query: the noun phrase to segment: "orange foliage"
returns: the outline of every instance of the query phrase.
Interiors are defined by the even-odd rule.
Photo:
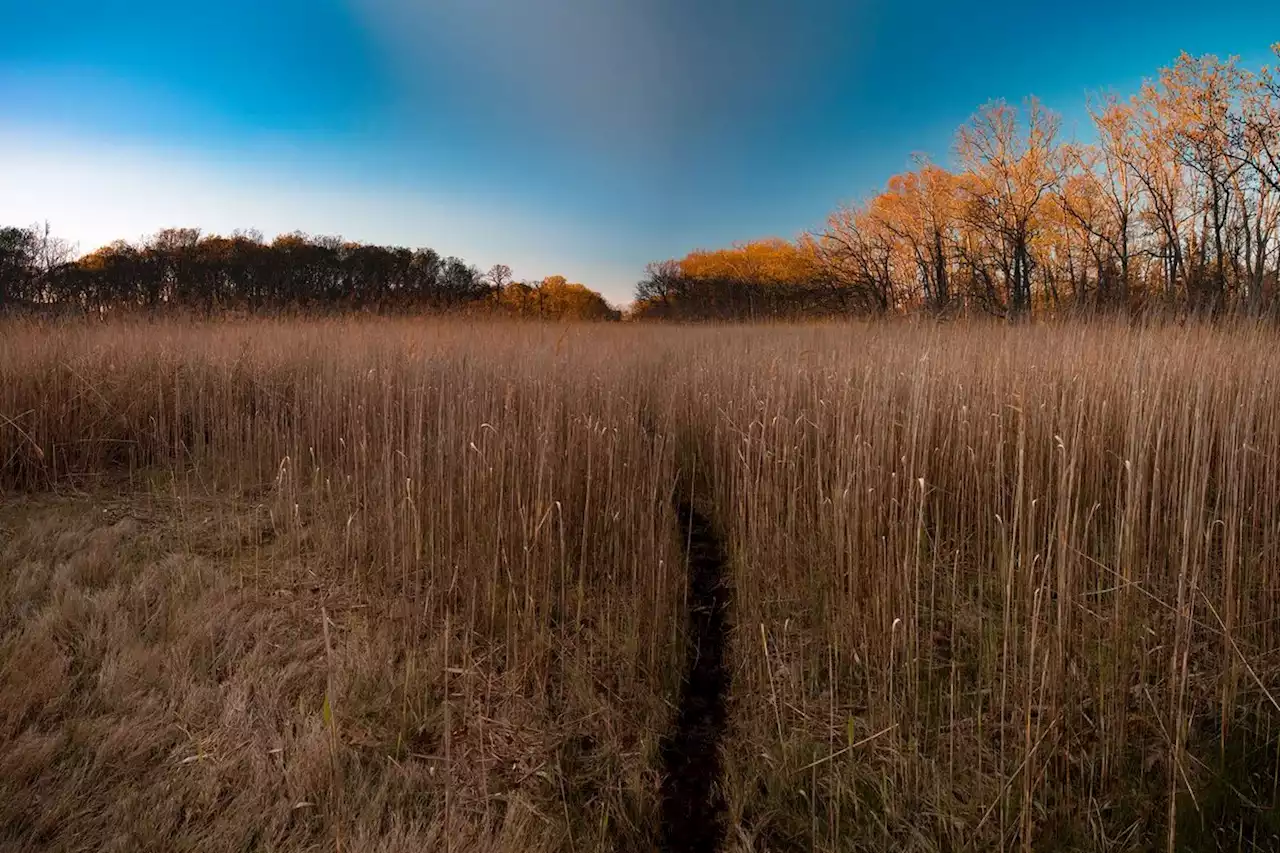
[[[1234,58],[1181,56],[1126,101],[1109,95],[1089,103],[1096,142],[1066,144],[1059,138],[1060,118],[1032,97],[1020,106],[995,100],[979,109],[956,133],[954,172],[931,164],[890,178],[882,193],[831,213],[824,230],[800,241],[763,240],[719,250],[697,251],[660,269],[653,267],[637,286],[635,316],[714,318],[811,315],[836,312],[885,313],[923,309],[942,314],[976,309],[1013,318],[1044,310],[1139,310],[1280,312],[1280,62],[1251,72]]]
[[[503,288],[497,298],[499,306],[508,312],[521,316],[563,320],[609,320],[618,319],[619,313],[609,305],[599,293],[581,284],[568,282],[564,276],[554,275],[546,278],[540,283],[512,283]]]
[[[812,281],[819,277],[821,271],[819,259],[811,246],[775,238],[768,238],[735,245],[731,248],[716,250],[699,250],[692,252],[679,262],[680,273],[689,279],[706,279],[729,280],[754,284],[785,284]]]

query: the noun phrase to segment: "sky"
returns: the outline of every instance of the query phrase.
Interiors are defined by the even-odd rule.
[[[506,262],[520,279],[562,274],[625,304],[647,262],[766,236],[790,237],[819,226],[836,205],[869,196],[920,153],[946,164],[958,125],[987,100],[1038,97],[1063,114],[1066,134],[1087,137],[1086,93],[1131,91],[1181,52],[1234,54],[1256,68],[1280,34],[1274,0],[1238,0],[1223,14],[1206,14],[1205,4],[1086,0],[1064,3],[823,0],[0,0],[0,225],[44,222],[85,252],[118,238],[136,241],[166,226],[194,226],[215,234],[254,227],[269,237],[296,230],[382,244],[432,248],[480,267]]]

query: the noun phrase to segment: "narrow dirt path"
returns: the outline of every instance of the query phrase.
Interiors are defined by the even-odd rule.
[[[725,548],[708,516],[689,498],[678,497],[676,509],[687,551],[689,613],[685,675],[674,727],[659,744],[662,766],[660,849],[666,853],[712,853],[720,848],[725,832],[725,804],[720,782],[721,770],[719,743],[726,726],[726,701],[730,678],[727,662],[729,591]]]

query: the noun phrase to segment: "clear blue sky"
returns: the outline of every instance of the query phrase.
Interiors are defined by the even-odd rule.
[[[87,250],[118,236],[135,240],[164,226],[193,225],[215,232],[254,226],[268,235],[296,229],[366,241],[436,248],[482,266],[506,261],[520,278],[562,273],[625,303],[646,262],[759,236],[791,236],[819,224],[837,203],[872,193],[918,151],[945,162],[956,126],[986,99],[1037,95],[1064,114],[1067,131],[1088,132],[1081,122],[1085,92],[1106,87],[1127,93],[1182,51],[1236,54],[1257,65],[1280,33],[1274,0],[1244,0],[1226,5],[1089,0],[1075,3],[781,0],[234,0],[198,3],[159,0],[0,0],[0,224],[45,220]]]

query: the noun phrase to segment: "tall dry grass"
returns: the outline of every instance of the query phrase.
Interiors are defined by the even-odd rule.
[[[674,385],[689,389],[688,421],[700,425],[735,566],[737,645],[731,767],[738,821],[760,849],[1273,849],[1280,841],[1276,788],[1280,765],[1280,553],[1280,400],[1274,332],[1256,328],[1131,329],[1097,325],[1054,328],[874,328],[723,332],[703,337]]]
[[[651,758],[671,712],[664,698],[678,688],[681,569],[669,498],[676,474],[671,443],[641,429],[633,363],[622,348],[562,329],[376,323],[204,325],[149,325],[8,330],[0,354],[4,477],[10,490],[129,494],[140,490],[169,541],[107,583],[121,606],[77,618],[58,570],[44,567],[38,532],[6,554],[8,663],[15,704],[1,755],[20,754],[29,731],[75,726],[80,715],[102,716],[95,689],[76,680],[75,671],[123,666],[110,648],[81,661],[75,648],[88,620],[122,640],[163,623],[174,632],[154,640],[169,659],[207,641],[210,672],[169,674],[137,696],[137,707],[168,705],[203,687],[219,687],[237,714],[205,706],[196,723],[178,719],[191,738],[223,742],[214,764],[160,762],[154,777],[136,767],[141,802],[117,799],[120,779],[92,772],[81,786],[62,779],[87,757],[79,750],[52,758],[37,780],[10,789],[0,835],[23,837],[46,825],[53,847],[138,831],[133,809],[196,810],[199,820],[163,822],[144,837],[121,836],[123,847],[165,844],[173,833],[188,847],[259,845],[292,849],[325,842],[356,850],[389,832],[402,850],[451,844],[454,849],[648,848],[657,780]],[[58,692],[88,693],[56,713],[27,706],[14,658],[34,666],[31,648],[60,648],[70,662]],[[190,796],[214,801],[234,790],[238,807],[221,810],[169,801],[171,781],[203,770],[209,778]],[[152,739],[161,723],[121,709],[110,737]],[[209,577],[221,594],[236,596],[223,621],[206,607],[206,586],[188,579]],[[306,778],[282,790],[258,764],[282,755],[283,770]],[[300,825],[291,818],[298,801],[324,818]],[[152,558],[177,560],[164,578],[146,568]],[[80,810],[85,785],[99,798],[96,809]],[[273,825],[276,835],[255,836],[259,822]],[[47,809],[63,817],[51,823],[33,813]],[[147,597],[156,583],[166,591],[159,603]],[[29,591],[29,574],[51,574]]]
[[[121,837],[120,779],[95,768],[101,739],[73,737],[79,719],[140,732],[138,769],[208,739],[220,758],[173,764],[127,803],[156,812],[169,790],[196,816],[155,828],[195,846],[243,841],[256,813],[273,834],[251,838],[259,847],[452,845],[456,849],[646,849],[654,837],[657,744],[679,691],[683,580],[670,497],[680,480],[701,484],[727,543],[734,596],[733,679],[724,781],[733,823],[729,847],[744,850],[1021,850],[1276,849],[1280,735],[1277,543],[1280,539],[1280,358],[1270,329],[853,325],[757,328],[563,327],[390,322],[6,328],[0,340],[0,474],[9,493],[61,493],[60,514],[113,488],[151,509],[151,544],[105,558],[41,544],[53,522],[28,506],[4,558],[2,763],[23,761],[0,832],[72,850],[71,837]],[[137,702],[109,705],[87,673],[112,676],[158,653],[160,674]],[[187,694],[202,696],[189,740],[156,722]],[[35,660],[65,657],[65,675],[34,691],[20,689]],[[56,820],[33,823],[34,803],[63,804]],[[297,821],[294,798],[314,805],[315,818]],[[94,810],[69,805],[90,793]]]

